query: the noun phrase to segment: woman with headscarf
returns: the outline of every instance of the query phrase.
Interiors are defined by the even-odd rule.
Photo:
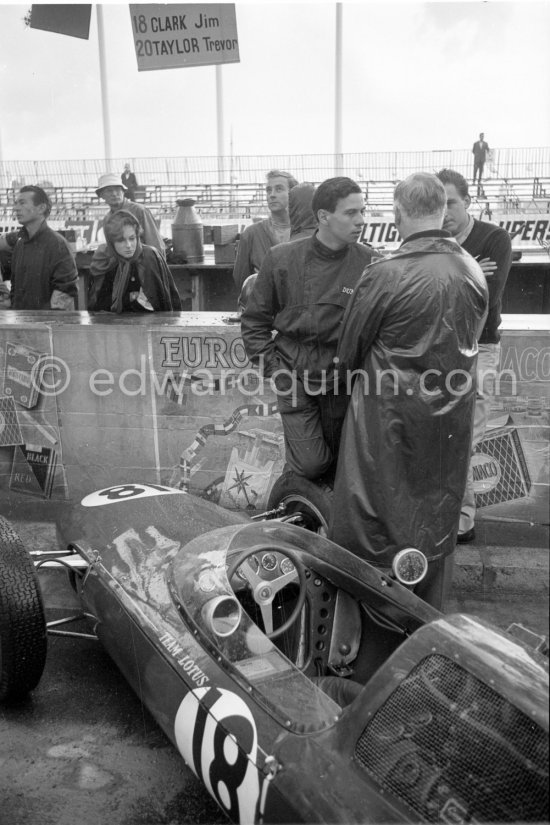
[[[103,227],[107,243],[109,266],[101,266],[102,259],[92,263],[91,268],[92,281],[88,302],[88,310],[107,310],[118,314],[130,312],[142,313],[156,311],[181,311],[181,300],[168,265],[156,248],[140,243],[140,223],[131,213],[121,210],[109,216]],[[112,265],[113,257],[118,262],[113,276]]]

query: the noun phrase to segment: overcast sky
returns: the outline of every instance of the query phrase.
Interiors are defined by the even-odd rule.
[[[481,130],[493,147],[550,146],[550,2],[390,2],[343,3],[343,152],[468,148]],[[235,4],[241,63],[223,65],[225,152],[243,155],[326,153],[334,150],[335,3],[321,2],[257,2]],[[89,41],[26,28],[22,17],[31,4],[0,4],[0,154],[4,160],[102,158],[104,154],[96,17],[94,6]],[[215,155],[217,151],[215,67],[211,66],[138,72],[128,5],[110,4],[104,6],[112,147],[113,157]]]

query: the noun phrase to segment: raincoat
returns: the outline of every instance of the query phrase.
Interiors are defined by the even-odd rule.
[[[312,184],[304,182],[295,186],[290,190],[289,195],[290,240],[292,241],[311,236],[316,231],[318,224],[312,210],[312,200],[316,187]]]
[[[394,255],[372,264],[364,274],[351,299],[343,323],[338,349],[340,381],[346,381],[350,371],[358,370],[345,419],[334,490],[330,538],[372,563],[389,567],[397,550],[410,546],[423,550],[430,562],[453,552],[470,455],[474,404],[478,333],[485,318],[488,294],[485,278],[478,264],[446,232],[435,230],[411,235]]]

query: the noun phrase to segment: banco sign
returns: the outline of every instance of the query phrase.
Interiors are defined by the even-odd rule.
[[[240,62],[235,9],[234,4],[129,4],[138,71]]]

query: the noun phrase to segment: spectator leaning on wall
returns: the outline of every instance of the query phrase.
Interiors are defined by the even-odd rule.
[[[166,259],[166,248],[154,218],[150,211],[143,205],[132,201],[127,198],[120,177],[114,173],[106,173],[99,178],[96,194],[109,205],[110,211],[105,217],[103,223],[118,211],[122,210],[133,215],[137,220],[141,229],[140,239],[142,243],[157,249],[162,256]],[[92,281],[102,277],[113,279],[119,262],[108,244],[104,243],[99,246],[93,256],[90,266]]]
[[[10,252],[11,286],[10,300],[11,308],[19,310],[74,310],[78,291],[78,274],[74,256],[66,240],[48,226],[47,219],[51,210],[51,202],[46,192],[41,187],[28,185],[21,188],[15,198],[14,210],[17,220],[22,226],[20,230],[0,236],[0,252]],[[3,307],[7,303],[4,298]]]

